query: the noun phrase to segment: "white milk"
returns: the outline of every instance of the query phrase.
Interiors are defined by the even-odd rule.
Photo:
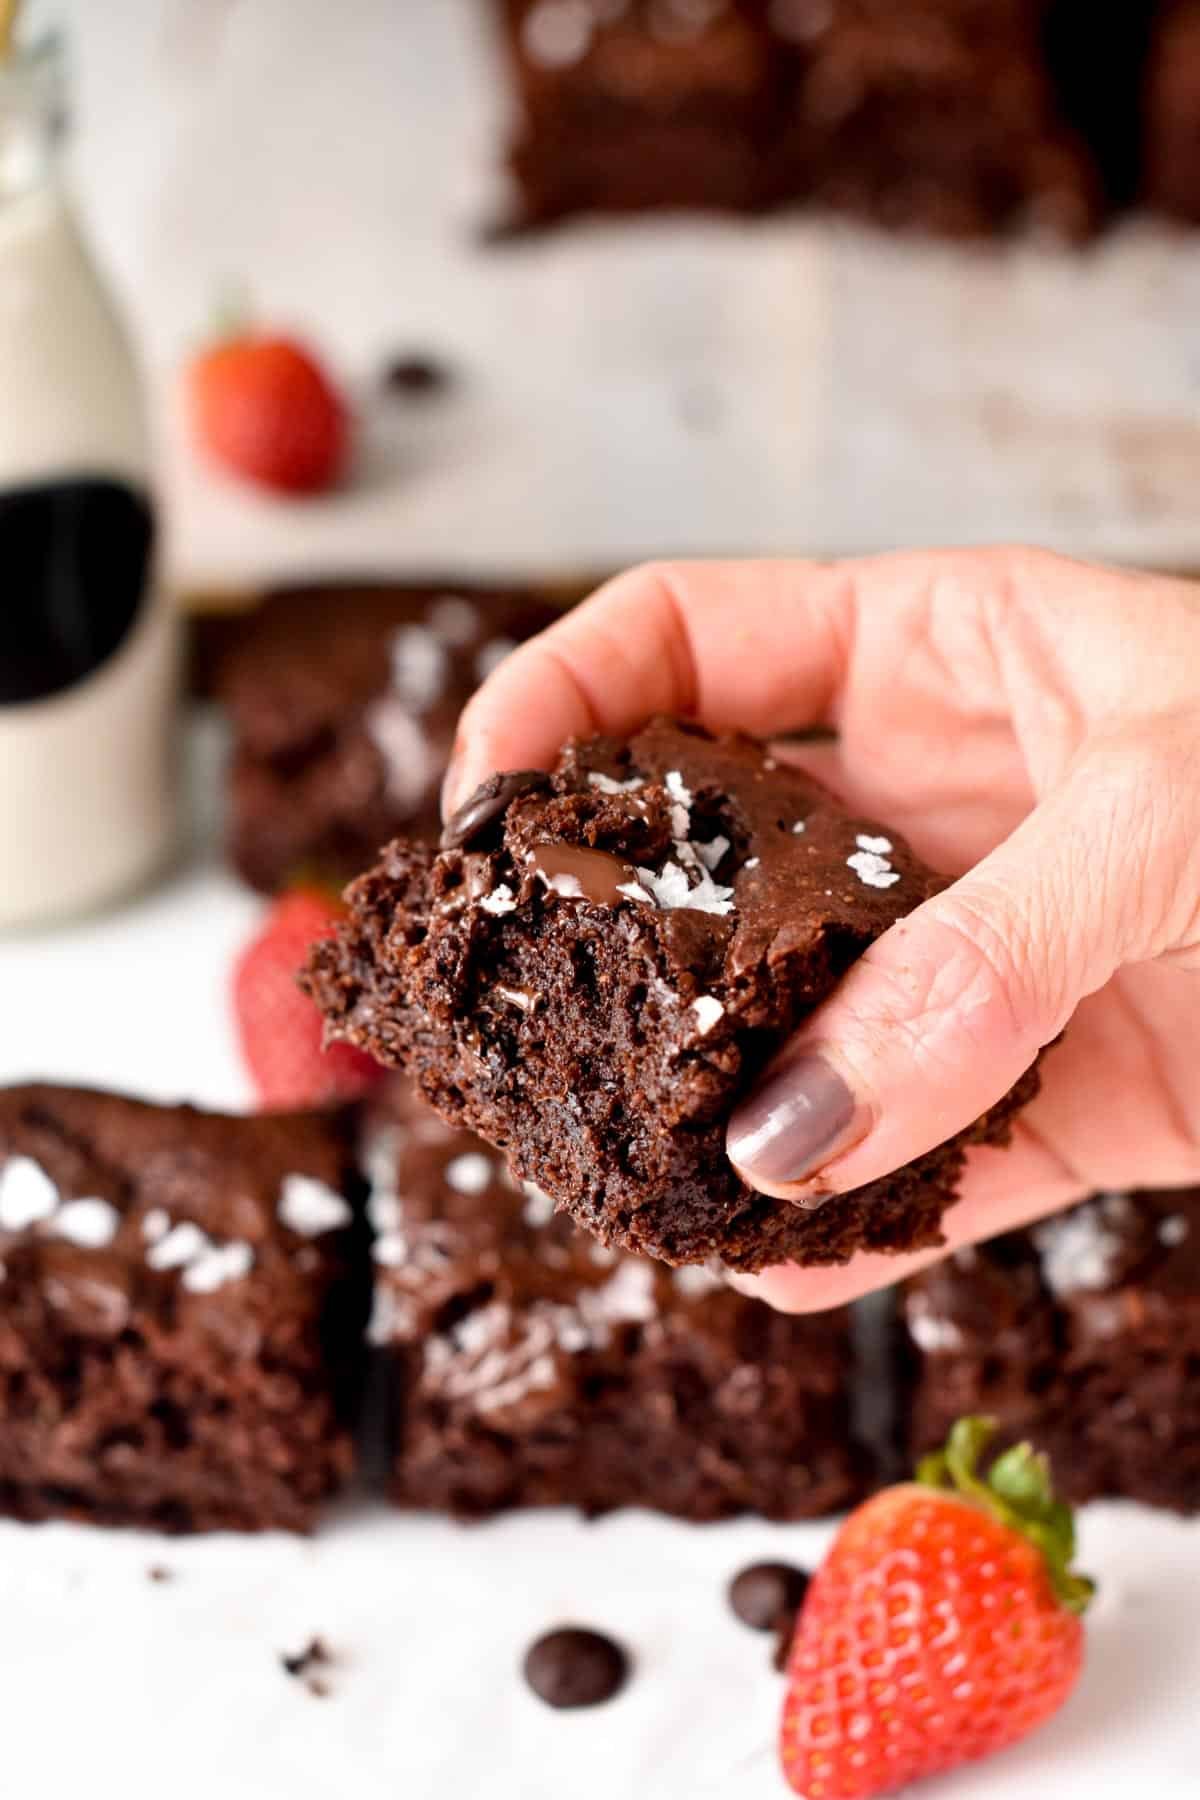
[[[52,141],[57,82],[53,59],[44,55],[0,72],[0,926],[24,924],[90,907],[135,885],[166,859],[174,832],[173,724],[177,686],[177,629],[166,600],[155,586],[147,447],[138,380],[129,347],[56,178]]]

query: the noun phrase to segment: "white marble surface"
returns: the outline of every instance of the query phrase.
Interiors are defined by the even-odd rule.
[[[975,252],[909,244],[795,220],[586,225],[514,246],[483,248],[475,228],[496,210],[495,150],[505,109],[478,0],[114,0],[34,0],[36,14],[66,15],[78,63],[77,178],[90,223],[140,331],[162,421],[172,564],[181,581],[206,584],[322,569],[576,569],[664,553],[835,551],[1018,537],[1094,554],[1200,567],[1200,242],[1136,225],[1078,255],[1027,247]],[[342,495],[302,506],[267,501],[207,476],[182,443],[172,404],[177,366],[229,284],[246,284],[266,316],[311,330],[364,402],[382,359],[410,345],[446,353],[463,375],[453,400],[419,414],[366,406],[360,467]]]

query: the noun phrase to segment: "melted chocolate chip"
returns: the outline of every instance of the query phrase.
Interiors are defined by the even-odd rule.
[[[550,782],[546,772],[534,770],[518,770],[493,774],[458,808],[445,825],[440,840],[442,849],[467,849],[478,850],[499,848],[502,836],[500,825],[508,806],[518,797],[531,793],[549,791]]]
[[[611,1699],[625,1683],[630,1663],[624,1648],[606,1635],[584,1628],[566,1627],[545,1634],[531,1645],[524,1659],[523,1670],[526,1681],[535,1694],[553,1708],[565,1709],[595,1705]]]
[[[756,1630],[776,1632],[787,1622],[792,1621],[804,1599],[810,1579],[806,1571],[792,1565],[774,1562],[763,1562],[746,1567],[733,1578],[728,1590],[729,1605],[740,1621]]]
[[[620,891],[621,886],[639,882],[636,870],[621,859],[607,852],[565,843],[543,843],[534,846],[531,853],[532,866],[550,888],[564,897],[585,899],[597,905],[614,906],[624,897]]]

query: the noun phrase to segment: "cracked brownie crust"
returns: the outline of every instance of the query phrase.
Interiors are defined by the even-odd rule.
[[[902,1251],[937,1243],[969,1141],[1004,1142],[1013,1111],[1036,1090],[1035,1072],[965,1133],[883,1180],[806,1212],[744,1186],[724,1154],[727,1117],[767,1060],[872,941],[943,884],[895,836],[847,812],[811,777],[777,763],[752,742],[659,720],[625,744],[599,740],[568,746],[552,776],[495,777],[455,822],[442,851],[397,842],[349,891],[352,915],[338,938],[316,948],[307,981],[336,1035],[409,1072],[444,1118],[475,1130],[603,1241],[681,1264],[718,1256],[731,1268],[750,1271],[781,1262],[842,1263],[859,1249]]]

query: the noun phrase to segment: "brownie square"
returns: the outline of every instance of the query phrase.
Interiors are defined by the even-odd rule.
[[[867,1460],[852,1436],[848,1395],[853,1355],[847,1313],[791,1319],[733,1291],[716,1271],[699,1267],[674,1270],[606,1248],[573,1226],[539,1190],[514,1182],[502,1159],[469,1134],[446,1126],[398,1082],[372,1114],[365,1138],[377,1245],[372,1336],[391,1366],[396,1434],[391,1487],[398,1503],[475,1517],[513,1506],[568,1504],[591,1513],[624,1505],[639,1505],[698,1521],[749,1510],[782,1520],[814,1516],[846,1506],[862,1493]]]
[[[754,209],[770,199],[770,151],[780,72],[772,64],[760,0],[499,0],[498,12],[520,103],[521,123],[509,159],[520,189],[524,223],[544,222],[578,212],[638,211],[657,208]]]
[[[526,590],[384,586],[320,587],[274,592],[248,615],[225,627],[207,654],[206,686],[231,717],[234,745],[229,781],[229,852],[234,865],[250,884],[269,893],[300,877],[342,882],[368,865],[380,846],[399,831],[437,834],[439,793],[461,708],[483,678],[510,649],[557,616],[558,607]]]
[[[31,1520],[57,1515],[176,1531],[310,1527],[319,1502],[343,1483],[353,1464],[350,1430],[367,1296],[365,1245],[353,1256],[359,1188],[350,1123],[344,1115],[229,1117],[68,1087],[29,1085],[0,1091],[0,1510]]]
[[[1144,198],[1151,207],[1187,223],[1200,223],[1200,4],[1195,0],[1175,0],[1164,7],[1156,25],[1144,86]]]
[[[625,744],[596,740],[567,746],[552,776],[495,777],[451,824],[443,851],[398,842],[349,890],[350,916],[340,935],[315,949],[307,981],[334,1034],[408,1070],[437,1110],[506,1151],[517,1175],[541,1187],[602,1241],[680,1264],[719,1259],[745,1271],[781,1262],[844,1263],[857,1249],[900,1250],[940,1242],[939,1220],[954,1196],[967,1140],[1003,1141],[1013,1109],[1035,1090],[1035,1073],[968,1132],[885,1179],[806,1211],[744,1187],[724,1154],[729,1113],[772,1054],[870,943],[942,884],[897,837],[847,813],[823,787],[745,738],[713,739],[697,728],[659,720]]]
[[[789,64],[787,115],[778,150],[782,191],[895,228],[915,228],[951,236],[975,236],[1022,225],[1069,238],[1082,237],[1098,223],[1102,203],[1098,179],[1090,154],[1064,118],[1044,59],[1043,32],[1049,7],[1043,0],[812,0],[776,0],[770,14]]]
[[[901,1352],[907,1402],[903,1427],[914,1454],[943,1441],[952,1421],[965,1411],[993,1414],[1007,1442],[1027,1437],[1050,1454],[1060,1490],[1075,1501],[1113,1495],[1189,1513],[1200,1509],[1200,1190],[1102,1194],[1030,1230],[1015,1233],[954,1256],[905,1283],[901,1303]]]
[[[1050,0],[497,0],[520,105],[520,124],[510,157],[528,224],[575,213],[673,207],[745,210],[814,202],[890,224],[966,236],[1028,222],[1073,237],[1088,231],[1098,220],[1102,198],[1093,159],[1065,116],[1045,57]]]

